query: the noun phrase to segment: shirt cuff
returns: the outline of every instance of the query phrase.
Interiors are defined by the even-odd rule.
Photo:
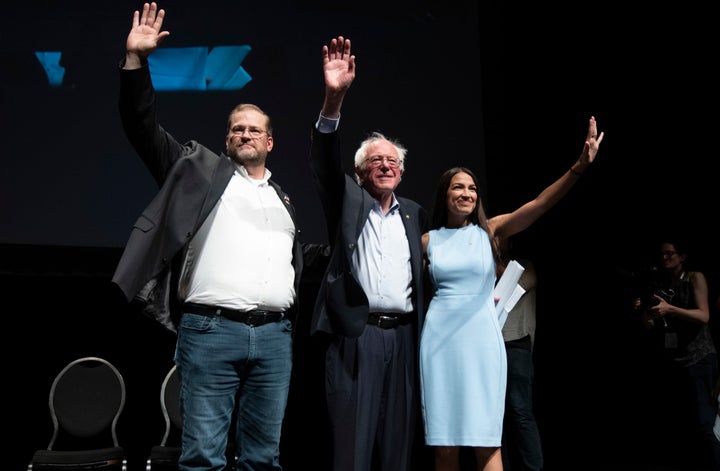
[[[335,119],[323,117],[321,113],[316,123],[316,127],[319,132],[324,133],[330,133],[335,132],[338,128],[340,118]]]

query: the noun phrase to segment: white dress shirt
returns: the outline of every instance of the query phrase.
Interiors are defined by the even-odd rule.
[[[262,180],[251,179],[243,166],[238,166],[220,200],[189,245],[180,285],[180,299],[189,302],[245,311],[260,309],[275,311],[286,311],[293,303],[296,294],[294,289],[293,244],[295,229],[292,219],[277,193],[268,183],[271,173],[267,168]]]

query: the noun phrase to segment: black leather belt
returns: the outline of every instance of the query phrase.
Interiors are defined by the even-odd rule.
[[[412,319],[413,313],[369,313],[367,324],[374,325],[386,329],[391,329],[401,325],[405,325],[410,323]]]
[[[248,311],[246,312],[219,307],[210,306],[193,303],[183,303],[183,312],[212,317],[220,316],[236,322],[241,322],[251,326],[260,326],[272,322],[276,322],[280,320],[284,317],[284,313],[275,311],[259,310]]]

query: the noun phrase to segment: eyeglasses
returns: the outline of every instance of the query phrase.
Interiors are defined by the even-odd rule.
[[[230,134],[242,136],[247,131],[251,138],[254,139],[260,138],[267,131],[261,129],[250,127],[248,128],[240,126],[236,126],[231,129]]]
[[[399,163],[396,158],[388,157],[376,156],[370,158],[366,160],[367,164],[367,167],[372,168],[376,168],[381,166],[385,162],[388,167],[393,168],[399,168]]]
[[[668,251],[660,251],[659,254],[661,257],[665,257],[669,258],[676,254],[678,254],[678,252],[676,251],[666,250]]]

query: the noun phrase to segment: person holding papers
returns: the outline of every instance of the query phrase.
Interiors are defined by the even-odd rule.
[[[512,471],[542,471],[544,459],[539,427],[535,417],[533,398],[535,371],[533,356],[536,328],[536,298],[537,276],[533,262],[527,258],[515,258],[512,239],[507,238],[497,241],[503,263],[518,263],[524,268],[517,284],[521,292],[518,302],[510,309],[505,309],[507,316],[505,323],[501,326],[506,349],[507,365],[506,406],[503,429],[503,460]]]
[[[430,297],[420,340],[420,371],[422,411],[426,444],[434,448],[435,471],[459,470],[459,447],[474,448],[478,470],[491,471],[502,470],[501,444],[507,372],[506,353],[496,305],[495,284],[505,267],[497,245],[498,241],[524,230],[560,200],[573,186],[595,158],[605,133],[598,134],[595,118],[591,116],[581,155],[568,171],[533,199],[512,212],[487,219],[479,193],[478,179],[471,170],[461,167],[450,168],[441,175],[430,217],[429,231],[422,236],[423,249]]]

